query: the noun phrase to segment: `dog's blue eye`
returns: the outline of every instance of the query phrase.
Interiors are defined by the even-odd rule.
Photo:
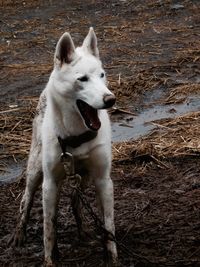
[[[101,73],[100,77],[102,78],[106,75],[104,73]]]
[[[88,76],[84,75],[86,76],[83,76],[77,79],[80,81],[83,82],[87,82],[89,80]]]

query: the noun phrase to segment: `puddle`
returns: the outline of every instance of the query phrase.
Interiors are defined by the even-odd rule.
[[[14,162],[10,163],[7,163],[7,167],[5,167],[5,171],[0,170],[0,184],[3,184],[15,181],[18,177],[22,175],[23,171],[24,171],[25,163],[19,162],[16,163]]]
[[[186,102],[180,104],[162,105],[155,105],[141,112],[135,116],[131,115],[120,115],[120,117],[114,117],[118,121],[112,122],[112,141],[115,142],[126,141],[131,139],[135,140],[147,134],[156,127],[151,123],[152,121],[167,118],[172,118],[191,112],[200,110],[200,97],[193,96],[188,98]],[[25,168],[25,161],[21,162],[10,162],[5,165],[7,166],[0,169],[0,184],[12,182],[16,180],[20,176],[21,176]]]
[[[174,118],[178,116],[183,115],[189,112],[192,112],[200,110],[200,97],[194,96],[188,98],[187,102],[179,104],[163,105],[155,105],[152,107],[147,109],[140,113],[136,116],[132,116],[128,115],[117,121],[112,123],[112,141],[115,142],[126,141],[131,139],[135,140],[140,137],[144,136],[156,127],[150,123],[155,120],[163,119],[168,118]]]

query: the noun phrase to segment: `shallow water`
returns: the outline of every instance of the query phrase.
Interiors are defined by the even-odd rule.
[[[0,184],[1,184],[14,181],[19,177],[21,176],[24,170],[25,165],[24,162],[14,162],[7,164],[7,167],[5,169],[5,171],[1,171],[0,174]]]
[[[200,97],[195,96],[191,96],[186,102],[180,104],[162,105],[151,105],[151,107],[143,110],[135,116],[125,115],[120,115],[120,117],[115,118],[115,122],[112,122],[112,141],[117,142],[126,141],[131,139],[135,140],[147,134],[156,127],[156,126],[151,123],[153,121],[166,118],[172,118],[191,112],[200,110]],[[5,171],[0,171],[0,183],[6,183],[15,181],[19,177],[21,176],[25,168],[25,162],[12,162],[7,164]]]
[[[140,113],[135,116],[126,115],[121,119],[117,121],[112,123],[112,142],[126,141],[131,139],[135,140],[147,134],[157,126],[150,123],[156,120],[168,118],[174,118],[178,116],[186,114],[186,113],[200,110],[200,97],[194,96],[188,98],[186,102],[180,104],[162,105],[155,105],[151,107],[146,109]]]

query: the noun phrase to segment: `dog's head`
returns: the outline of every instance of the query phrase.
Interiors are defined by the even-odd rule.
[[[71,101],[76,109],[81,115],[85,124],[89,129],[98,130],[101,125],[98,115],[98,109],[106,109],[112,107],[115,102],[115,97],[106,86],[106,76],[99,57],[99,51],[97,45],[97,39],[93,29],[94,28],[90,28],[89,32],[83,42],[82,46],[75,49],[73,41],[69,33],[64,33],[58,42],[56,48],[54,62],[55,60],[55,66],[53,74],[54,80],[54,84],[58,92],[64,98]]]

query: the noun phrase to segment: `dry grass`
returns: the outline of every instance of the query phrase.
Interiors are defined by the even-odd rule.
[[[34,116],[35,109],[37,101],[33,96],[32,98],[25,98],[20,102],[22,106],[15,106],[8,109],[2,110],[0,112],[0,145],[2,148],[2,152],[0,155],[0,159],[5,159],[10,157],[17,158],[23,158],[27,156],[29,152],[30,142],[31,142],[32,126],[32,120]]]
[[[114,160],[127,160],[144,157],[149,157],[156,161],[160,164],[160,160],[161,161],[168,158],[177,157],[192,156],[196,156],[200,154],[200,112],[194,112],[172,119],[165,119],[157,121],[153,121],[152,124],[154,124],[156,128],[148,135],[135,141],[130,142],[130,141],[114,145]]]
[[[196,95],[198,98],[198,95],[200,91],[200,84],[196,83],[187,83],[189,84],[179,85],[178,86],[171,88],[169,91],[169,95],[161,102],[164,104],[174,104],[181,103],[187,100],[188,97]]]
[[[156,128],[148,135],[135,141],[122,142],[113,146],[114,160],[124,160],[132,158],[136,158],[149,155],[151,157],[160,160],[173,157],[188,156],[198,155],[200,152],[200,112],[192,112],[185,115],[177,117],[174,119],[165,119],[151,122]],[[32,121],[37,103],[38,97],[29,97],[21,99],[21,106],[15,106],[5,110],[0,110],[0,143],[3,152],[0,156],[1,159],[11,157],[17,158],[18,157],[26,157],[29,151],[32,129]],[[180,91],[184,93],[183,91],[180,86],[176,92]],[[183,85],[182,89],[186,88]]]

